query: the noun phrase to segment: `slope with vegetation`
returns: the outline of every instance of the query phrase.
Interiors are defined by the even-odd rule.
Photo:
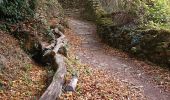
[[[47,77],[47,70],[41,66],[32,61],[30,57],[20,48],[19,41],[7,33],[0,31],[0,75],[0,99],[5,100],[27,99],[34,99],[39,97],[44,89],[45,89]]]
[[[46,64],[42,61],[42,56],[45,51],[42,46],[47,46],[53,42],[53,37],[54,37],[52,29],[58,28],[61,32],[63,28],[62,24],[64,23],[63,19],[63,15],[62,8],[57,0],[13,0],[15,1],[7,0],[2,0],[0,3],[0,35],[1,40],[0,45],[0,99],[8,100],[9,99],[37,99],[41,96],[47,85],[51,82],[51,78],[53,75],[55,70],[52,69],[52,65]]]

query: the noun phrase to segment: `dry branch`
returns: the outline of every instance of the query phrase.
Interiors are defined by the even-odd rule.
[[[56,37],[53,33],[52,36],[53,40],[53,44],[52,42],[48,47],[47,45],[46,49],[52,49],[53,48],[60,43],[65,42],[64,38],[65,40],[65,35],[61,32],[57,29],[59,28],[56,28],[52,31],[54,31],[56,35],[57,34],[61,37],[57,38]]]

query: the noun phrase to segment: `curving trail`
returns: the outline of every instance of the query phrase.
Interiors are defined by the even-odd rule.
[[[112,75],[115,77],[125,82],[131,83],[134,87],[141,88],[144,92],[144,97],[145,95],[148,100],[170,100],[170,93],[168,90],[170,85],[170,81],[169,76],[170,76],[170,72],[165,69],[158,67],[152,64],[148,64],[142,61],[137,60],[134,58],[128,56],[127,54],[110,47],[107,46],[103,43],[101,41],[97,36],[96,31],[96,26],[92,23],[76,19],[70,18],[68,18],[69,28],[73,30],[75,34],[73,34],[84,41],[79,45],[75,46],[76,50],[75,52],[82,63],[85,63],[95,67],[104,69],[109,73],[106,73]],[[159,76],[168,77],[165,79],[160,78],[162,79],[157,80],[157,76],[158,78]],[[166,86],[165,86],[161,84],[160,86],[159,82],[163,82],[162,81],[166,83]],[[159,72],[160,73],[162,74],[160,76]]]

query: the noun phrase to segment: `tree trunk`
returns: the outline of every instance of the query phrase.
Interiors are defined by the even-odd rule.
[[[61,93],[62,93],[62,89],[64,81],[64,77],[66,73],[66,69],[65,60],[64,62],[65,57],[61,54],[59,54],[59,49],[64,47],[66,44],[65,36],[64,36],[62,32],[58,31],[57,30],[59,29],[54,29],[54,32],[60,35],[60,37],[56,39],[55,38],[55,43],[53,43],[45,48],[46,51],[45,51],[43,55],[45,59],[49,60],[50,58],[50,62],[53,67],[53,68],[57,69],[56,73],[54,74],[53,79],[51,83],[47,89],[43,94],[40,99],[41,100],[55,100],[60,97]],[[43,60],[45,61],[47,60]]]

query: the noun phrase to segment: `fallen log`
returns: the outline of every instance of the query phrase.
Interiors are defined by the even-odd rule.
[[[56,73],[54,74],[53,79],[51,83],[47,89],[43,94],[40,99],[41,100],[55,100],[60,96],[62,92],[62,88],[64,83],[64,77],[66,73],[66,69],[65,60],[64,62],[65,57],[61,54],[58,53],[60,48],[64,47],[66,44],[66,42],[65,37],[63,33],[59,31],[58,33],[56,28],[55,30],[54,28],[54,32],[59,35],[60,35],[60,37],[56,39],[56,42],[49,46],[47,46],[46,50],[43,55],[45,59],[50,59],[51,61],[50,60],[51,65],[55,68],[53,69],[57,69]],[[53,48],[52,50],[50,49]]]
[[[33,57],[37,57],[34,59],[38,61],[40,60],[40,64],[41,63],[47,64],[48,63],[53,66],[53,67],[56,71],[56,72],[53,77],[53,79],[51,83],[47,89],[40,98],[40,100],[55,100],[61,95],[62,91],[62,89],[64,81],[64,75],[66,74],[66,70],[65,59],[66,56],[61,53],[60,49],[61,49],[65,52],[67,52],[65,47],[66,47],[67,42],[65,38],[65,35],[56,28],[57,29],[52,30],[54,34],[52,34],[53,42],[49,45],[47,46],[48,43],[44,42],[40,40],[39,39],[36,35],[37,34],[32,33],[29,31],[25,31],[24,28],[23,29],[21,25],[21,27],[17,27],[12,33],[18,40],[23,41],[20,43],[23,43],[24,49],[31,54],[35,54],[34,55]]]
[[[66,67],[64,61],[64,57],[62,55],[58,54],[56,54],[55,57],[56,64],[58,64],[58,68],[54,76],[53,75],[53,79],[51,83],[47,89],[41,97],[40,100],[56,100],[56,98],[57,98],[61,95],[62,91],[62,87],[64,82],[63,78],[64,80],[64,76],[66,73]]]

